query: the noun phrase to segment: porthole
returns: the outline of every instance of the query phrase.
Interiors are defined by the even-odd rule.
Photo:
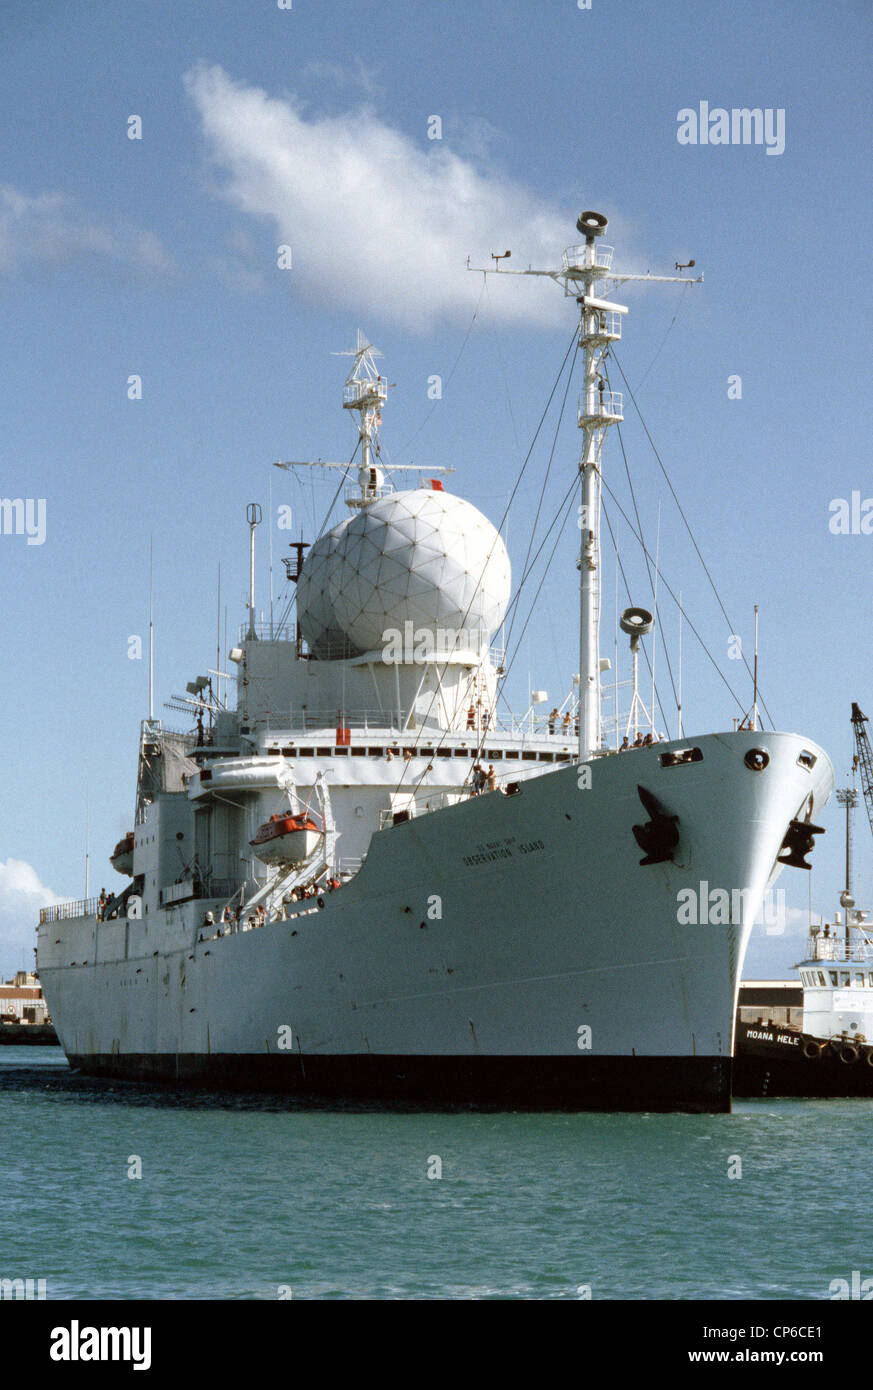
[[[770,759],[769,755],[765,750],[758,748],[752,748],[747,751],[744,757],[745,765],[751,770],[758,772],[762,771],[768,766]]]

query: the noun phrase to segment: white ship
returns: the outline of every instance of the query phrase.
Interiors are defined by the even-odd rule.
[[[360,416],[358,485],[347,490],[350,517],[317,539],[296,569],[297,623],[257,624],[254,591],[254,539],[259,510],[250,507],[252,574],[249,619],[229,659],[236,666],[237,708],[225,708],[204,677],[194,683],[198,734],[172,734],[151,713],[141,728],[132,872],[127,888],[102,908],[92,900],[45,909],[39,920],[38,968],[60,1039],[74,1068],[112,1077],[282,1090],[308,1096],[515,1107],[722,1111],[730,1108],[732,1043],[737,992],[752,919],[783,862],[803,866],[834,777],[826,754],[802,736],[760,731],[754,715],[738,729],[618,750],[618,731],[608,747],[602,723],[599,635],[601,449],[609,426],[622,418],[621,397],[605,388],[600,371],[627,309],[598,297],[605,285],[638,278],[613,271],[604,217],[584,212],[577,225],[584,238],[550,274],[580,307],[579,346],[585,369],[580,401],[581,607],[578,695],[549,719],[507,719],[498,704],[503,667],[491,645],[511,593],[509,562],[500,534],[478,510],[437,483],[400,489],[380,463],[378,431],[388,390],[369,344],[360,339],[342,402]],[[314,819],[305,859],[269,864],[256,854],[258,829],[280,814]],[[722,889],[730,908],[701,925],[683,923],[677,904],[697,886]],[[648,615],[628,609],[625,623],[635,654]]]

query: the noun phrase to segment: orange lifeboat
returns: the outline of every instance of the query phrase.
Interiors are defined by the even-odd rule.
[[[249,843],[256,857],[263,862],[273,865],[285,865],[302,864],[313,856],[323,840],[323,833],[315,820],[305,813],[293,814],[288,812],[273,814],[269,820],[260,826],[255,836]]]
[[[133,875],[134,832],[130,831],[119,841],[110,857],[110,862],[113,868],[121,874],[128,877]]]

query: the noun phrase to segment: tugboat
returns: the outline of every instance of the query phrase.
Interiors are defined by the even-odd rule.
[[[851,940],[847,908],[846,937],[841,941],[837,929],[842,923],[811,926],[807,957],[798,965],[803,992],[802,1024],[774,1022],[767,1014],[781,1011],[763,1006],[757,1021],[737,1019],[734,1097],[778,1097],[873,1096],[873,942],[855,922],[856,938]]]

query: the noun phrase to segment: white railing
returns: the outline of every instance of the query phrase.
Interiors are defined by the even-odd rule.
[[[588,245],[577,245],[565,249],[562,256],[562,268],[566,272],[587,268],[590,263]],[[611,268],[614,252],[613,247],[595,240],[593,261],[594,267],[606,271]]]
[[[610,311],[598,311],[596,318],[596,322],[593,328],[587,331],[583,328],[580,332],[580,344],[589,341],[615,341],[621,339],[621,316],[617,313]]]
[[[578,410],[578,418],[580,426],[588,423],[595,424],[601,420],[623,420],[623,393],[605,390],[588,397],[585,392],[579,397]]]
[[[850,942],[848,947],[843,939],[832,936],[827,937],[817,934],[810,941],[810,957],[816,961],[837,963],[866,963],[873,960],[873,945],[867,943]]]
[[[343,389],[343,406],[349,406],[364,403],[371,399],[375,403],[386,401],[388,394],[388,387],[387,382],[380,380],[363,380],[346,384]]]

